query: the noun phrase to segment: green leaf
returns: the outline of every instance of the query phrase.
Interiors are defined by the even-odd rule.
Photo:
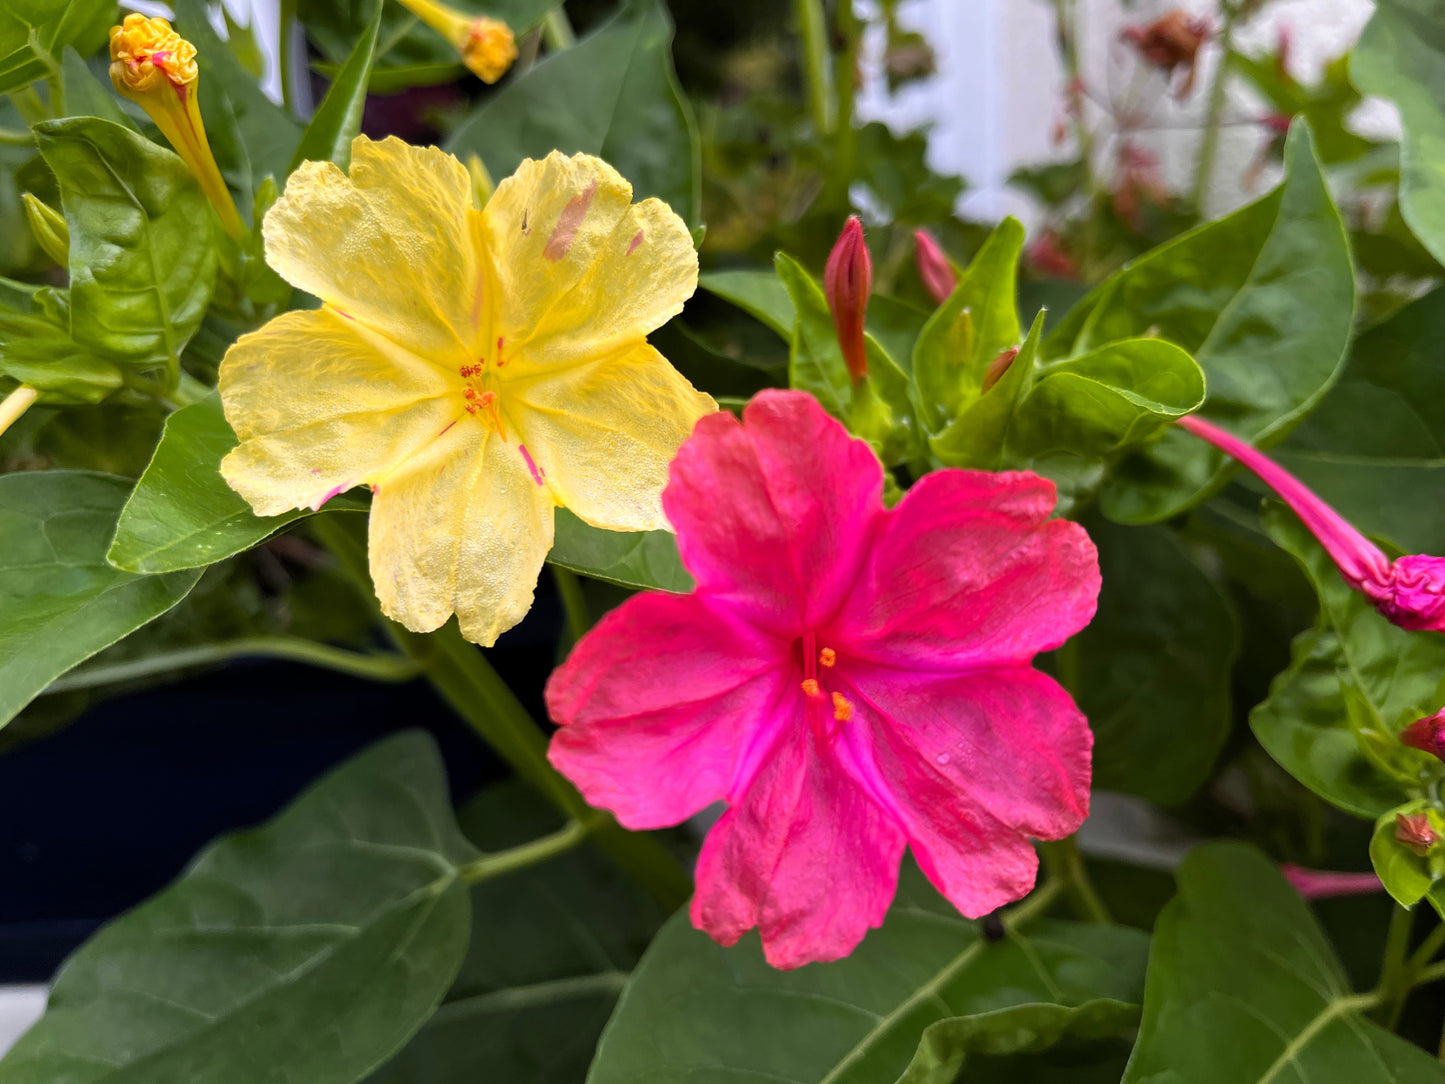
[[[1437,910],[1445,915],[1445,886],[1436,890],[1445,874],[1445,856],[1437,850],[1422,857],[1396,838],[1398,816],[1424,814],[1437,834],[1445,838],[1445,821],[1429,800],[1417,799],[1378,817],[1370,842],[1369,851],[1374,870],[1391,897],[1403,907],[1410,908],[1427,897]]]
[[[0,1084],[99,1084],[106,1081],[253,1083],[260,1078],[303,1084],[351,1084],[400,1047],[430,1016],[453,978],[467,949],[470,919],[467,895],[457,867],[479,856],[452,820],[443,765],[429,736],[412,730],[379,743],[333,772],[263,828],[226,837],[206,848],[175,884],[103,929],[71,956],[57,976],[45,1015],[0,1064]]]
[[[1198,847],[1185,860],[1177,873],[1180,895],[1161,912],[1151,947],[1142,1026],[1123,1084],[1280,1084],[1290,1081],[1364,1081],[1395,1084],[1440,1084],[1445,1070],[1435,1058],[1360,1016],[1372,999],[1351,995],[1343,967],[1303,899],[1258,851],[1241,843],[1219,842]]]
[[[942,463],[949,466],[966,466],[997,470],[1010,460],[1010,447],[1016,418],[1035,383],[1039,347],[1043,330],[1044,313],[1040,312],[1036,317],[1013,362],[987,394],[983,394],[938,435],[929,441],[930,448]]]
[[[1437,686],[1445,669],[1445,638],[1401,630],[1379,614],[1362,594],[1349,589],[1322,548],[1293,515],[1274,505],[1264,517],[1270,538],[1294,556],[1312,582],[1321,602],[1317,625],[1295,639],[1290,667],[1272,682],[1269,698],[1252,711],[1249,721],[1259,741],[1277,762],[1314,792],[1349,813],[1372,820],[1414,796],[1410,788],[1420,785],[1425,756],[1401,745],[1396,736],[1405,725],[1438,709]]]
[[[1440,0],[1380,0],[1354,51],[1350,76],[1362,92],[1391,100],[1399,109],[1403,131],[1401,150],[1400,209],[1411,230],[1437,260],[1445,260],[1445,110],[1441,104],[1445,99],[1445,3]]]
[[[98,80],[86,62],[73,48],[67,47],[62,58],[62,79],[67,113],[72,116],[94,116],[133,129],[135,125],[120,106],[112,89]]]
[[[1083,1034],[1130,1028],[1148,943],[1143,933],[1118,927],[1041,920],[992,944],[926,885],[917,870],[908,865],[886,922],[845,960],[782,972],[765,964],[755,933],[728,950],[692,928],[685,912],[674,915],[648,949],[602,1038],[588,1084],[676,1084],[728,1080],[785,1080],[798,1084],[877,1084],[894,1080],[914,1084],[951,1084],[967,1053],[1028,1050],[1070,1031]]]
[[[0,7],[0,94],[18,92],[41,78],[51,75],[64,49],[73,46],[87,55],[105,43],[108,27],[118,19],[116,0],[26,0]]]
[[[1191,352],[1205,373],[1209,392],[1201,412],[1250,442],[1272,444],[1290,430],[1329,389],[1341,365],[1353,323],[1354,281],[1345,231],[1322,178],[1307,124],[1294,125],[1285,149],[1286,179],[1277,191],[1221,220],[1207,224],[1141,257],[1096,288],[1065,318],[1045,343],[1045,356],[1077,355],[1130,336],[1156,335]],[[1169,430],[1160,440],[1126,458],[1105,484],[1101,496],[1104,513],[1120,523],[1156,522],[1181,512],[1219,487],[1232,470],[1230,461],[1185,432]]]
[[[1383,538],[1407,552],[1445,553],[1445,370],[1439,363],[1440,342],[1445,341],[1445,291],[1437,288],[1359,336],[1340,382],[1285,444],[1273,450],[1273,457],[1367,534]]]
[[[313,514],[309,509],[289,511],[274,517],[257,517],[243,498],[229,487],[218,470],[222,459],[238,442],[225,419],[217,392],[203,400],[171,413],[153,456],[121,512],[106,558],[115,567],[133,572],[156,573],[206,566],[253,547],[296,519]],[[365,502],[342,495],[327,504],[328,510],[366,510]]]
[[[194,572],[155,577],[131,575],[108,566],[103,553],[130,484],[125,480],[87,472],[49,471],[0,475],[0,659],[0,726],[4,725],[56,677],[170,609],[190,592],[200,573]]]
[[[367,1080],[369,1084],[476,1084],[480,1081],[569,1084],[584,1079],[598,1038],[630,972],[666,915],[646,891],[590,846],[472,887],[472,936],[468,954],[441,1007],[404,1050]],[[562,821],[531,789],[515,781],[489,787],[459,812],[459,823],[472,841],[487,851],[499,851],[561,829]]]
[[[0,278],[0,373],[18,383],[24,383],[40,391],[42,402],[56,404],[91,404],[101,402],[123,385],[123,374],[115,364],[77,345],[70,337],[70,310],[68,292],[50,287],[37,287]]]
[[[693,590],[694,581],[680,561],[675,535],[667,531],[617,532],[589,526],[564,507],[555,512],[555,538],[548,562],[593,578],[627,587],[684,593]]]
[[[462,158],[478,153],[493,177],[500,179],[512,173],[524,158],[542,158],[554,149],[567,153],[584,152],[604,158],[633,184],[636,199],[656,195],[690,223],[699,222],[701,191],[699,142],[689,106],[676,84],[671,58],[672,23],[664,8],[654,1],[626,9],[572,47],[549,56],[487,100],[451,137],[447,149]]]
[[[343,170],[349,168],[352,141],[360,131],[370,75],[375,55],[383,7],[382,0],[375,0],[373,13],[348,60],[336,77],[306,129],[290,163],[290,171],[308,160],[333,162]]]
[[[791,338],[796,312],[787,287],[777,273],[770,271],[730,270],[706,272],[699,276],[699,286],[739,307],[765,324],[786,340]]]
[[[914,348],[912,364],[919,415],[927,432],[935,436],[965,407],[978,398],[987,366],[1006,349],[1019,344],[1022,336],[1017,309],[1017,268],[1025,237],[1023,226],[1010,216],[993,231],[959,280],[951,296],[936,310],[923,329]]]
[[[1239,643],[1228,599],[1194,562],[1173,533],[1161,528],[1124,528],[1096,519],[1087,528],[1098,548],[1104,581],[1094,621],[1059,652],[1060,672],[1094,730],[1093,784],[1096,788],[1128,792],[1165,805],[1185,802],[1207,778],[1231,727],[1230,678]]]
[[[69,258],[72,337],[77,344],[124,365],[139,367],[163,366],[173,381],[182,351],[199,326],[214,291],[218,261],[212,233],[212,211],[184,164],[175,154],[114,123],[96,118],[72,118],[42,123],[34,128],[40,151],[58,179],[70,237]]]

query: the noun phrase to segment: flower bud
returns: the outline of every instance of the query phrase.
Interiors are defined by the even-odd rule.
[[[1314,870],[1284,862],[1280,867],[1280,872],[1305,900],[1373,894],[1385,890],[1379,878],[1374,872],[1356,873]]]
[[[41,249],[56,263],[63,267],[68,266],[69,236],[67,223],[61,214],[28,192],[22,194],[29,227]]]
[[[986,394],[1003,377],[1020,353],[1020,348],[1016,346],[1005,349],[990,364],[985,372],[981,386],[981,392]]]
[[[1183,68],[1186,74],[1182,83],[1175,91],[1177,97],[1182,98],[1188,95],[1194,83],[1198,52],[1211,31],[1210,22],[1204,18],[1193,18],[1181,9],[1175,8],[1148,25],[1127,27],[1121,33],[1121,38],[1133,45],[1146,62],[1162,70],[1171,78],[1177,69]]]
[[[865,331],[866,310],[871,291],[872,277],[871,258],[864,239],[862,224],[857,216],[850,216],[827,261],[824,279],[825,293],[846,366],[855,385],[867,374]]]
[[[1402,744],[1421,750],[1445,762],[1445,708],[1434,715],[1416,720],[1400,731],[1399,738]]]
[[[957,284],[957,276],[943,251],[931,235],[925,229],[914,232],[916,261],[919,275],[927,291],[936,304],[943,304],[953,292]]]
[[[199,73],[194,46],[174,32],[168,20],[132,13],[110,30],[111,78],[117,93],[141,105],[185,163],[216,210],[228,235],[239,241],[247,230],[211,152],[198,106]]]
[[[1440,836],[1431,825],[1425,812],[1411,814],[1401,813],[1396,816],[1395,840],[1423,858],[1440,840]]]
[[[400,0],[403,6],[443,37],[457,50],[468,69],[485,83],[494,84],[507,72],[519,54],[513,33],[506,23],[484,16],[470,16],[435,0]]]

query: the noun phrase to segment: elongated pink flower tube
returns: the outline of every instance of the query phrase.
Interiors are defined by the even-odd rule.
[[[845,363],[851,378],[855,384],[867,374],[865,329],[866,311],[871,293],[872,277],[871,257],[867,247],[860,218],[851,215],[831,252],[825,268],[824,284],[825,294]]]
[[[1280,865],[1280,872],[1305,900],[1374,894],[1384,891],[1384,887],[1377,875],[1371,871],[1359,873],[1315,870],[1292,864],[1287,863]]]
[[[1392,561],[1376,546],[1296,478],[1262,452],[1194,414],[1177,420],[1180,426],[1236,459],[1272,488],[1299,517],[1325,549],[1348,584],[1365,595],[1382,615],[1398,626],[1410,630],[1445,631],[1445,559],[1426,555],[1407,555]]]
[[[936,304],[942,305],[953,292],[957,285],[957,276],[943,251],[931,234],[921,229],[914,232],[917,269],[925,288]]]
[[[691,916],[695,925],[729,946],[758,926],[768,960],[782,969],[844,956],[882,919],[893,897],[905,845],[934,885],[965,915],[976,918],[1028,893],[1039,862],[1028,838],[1057,839],[1076,831],[1088,811],[1092,734],[1067,692],[1031,665],[1035,653],[1057,647],[1092,619],[1100,583],[1096,550],[1079,525],[1050,517],[1057,498],[1053,483],[1029,472],[936,471],[923,477],[891,510],[882,503],[882,469],[875,455],[802,391],[763,391],[738,419],[725,412],[703,418],[674,461],[662,502],[697,588],[692,594],[640,593],[606,616],[553,674],[545,696],[558,724],[548,756],[594,805],[609,809],[630,829],[675,825],[720,799],[729,806],[702,846]]]

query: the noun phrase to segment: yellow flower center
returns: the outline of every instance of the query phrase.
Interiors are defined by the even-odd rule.
[[[833,648],[826,646],[819,648],[816,633],[811,631],[804,634],[795,644],[795,659],[801,663],[803,674],[801,688],[806,698],[825,706],[831,703],[833,721],[840,724],[850,721],[853,715],[854,705],[841,693],[825,689],[820,678],[819,667],[830,669],[836,667],[838,660],[837,652]]]
[[[148,93],[163,87],[173,87],[182,97],[198,78],[195,47],[176,33],[166,19],[133,13],[127,15],[122,25],[110,30],[111,76],[118,90],[130,96]]]

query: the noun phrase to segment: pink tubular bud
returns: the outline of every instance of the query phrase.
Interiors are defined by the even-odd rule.
[[[926,230],[918,230],[914,232],[916,261],[919,275],[927,291],[936,304],[943,304],[953,292],[957,284],[957,277],[945,254],[934,238]]]
[[[1332,559],[1348,586],[1364,594],[1381,614],[1398,627],[1413,631],[1445,631],[1445,558],[1412,554],[1393,561],[1312,491],[1262,452],[1194,414],[1178,419],[1178,425],[1230,455],[1268,484],[1304,523]]]
[[[990,364],[982,380],[981,391],[986,393],[999,381],[1012,365],[1020,352],[1020,347],[1010,347],[999,354]]]
[[[1383,885],[1374,872],[1356,873],[1314,870],[1292,864],[1286,863],[1280,866],[1281,873],[1305,900],[1373,894],[1384,890]]]
[[[1424,857],[1440,841],[1440,836],[1430,824],[1427,815],[1423,812],[1411,814],[1399,813],[1396,817],[1395,839],[1419,856]]]
[[[825,269],[824,284],[826,297],[846,366],[855,385],[867,374],[866,346],[864,335],[866,312],[872,281],[871,258],[866,245],[861,222],[857,216],[850,216],[831,253]]]
[[[1445,761],[1445,708],[1434,715],[1419,719],[1405,727],[1399,734],[1399,740],[1403,744],[1420,750]]]

